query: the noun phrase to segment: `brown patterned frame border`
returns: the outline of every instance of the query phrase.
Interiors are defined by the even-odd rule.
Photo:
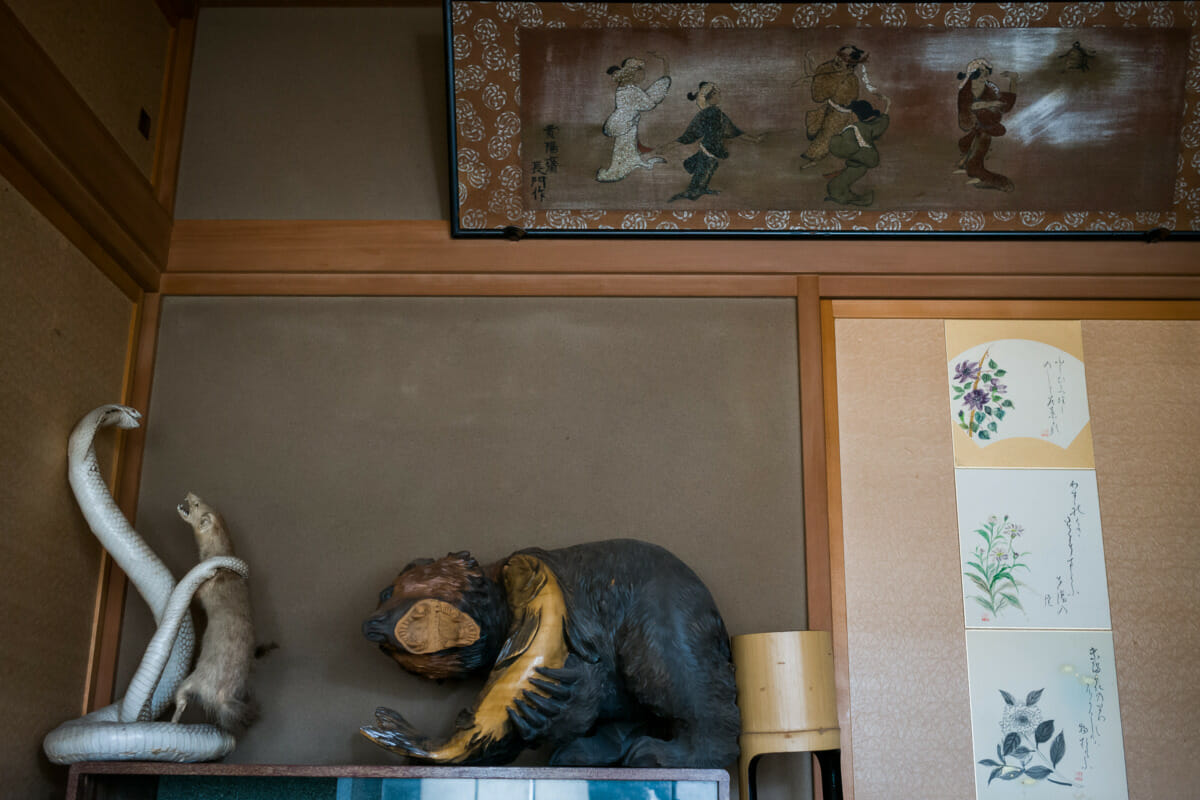
[[[1200,25],[1200,4],[1111,2],[1027,3],[924,2],[920,3],[731,3],[479,2],[475,0],[444,0],[448,73],[452,188],[451,228],[454,237],[617,235],[650,236],[783,236],[1002,237],[1017,236],[1098,238],[1102,237],[1189,238],[1200,236]],[[525,179],[520,152],[521,112],[520,29],[555,28],[665,27],[798,28],[1113,28],[1184,28],[1189,34],[1182,125],[1173,210],[1167,213],[1092,211],[1058,213],[1042,211],[964,211],[754,210],[732,211],[655,210],[621,211],[589,209],[530,210],[523,200]]]

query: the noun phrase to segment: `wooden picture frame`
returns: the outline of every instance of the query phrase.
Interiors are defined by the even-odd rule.
[[[1200,86],[1191,39],[1200,15],[1178,4],[990,3],[491,3],[445,0],[454,236],[939,236],[1136,237],[1189,236],[1200,227]]]

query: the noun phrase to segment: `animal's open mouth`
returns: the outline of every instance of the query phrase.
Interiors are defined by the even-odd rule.
[[[182,514],[186,516],[190,513],[190,507],[187,501],[184,501],[177,506],[178,511]]]

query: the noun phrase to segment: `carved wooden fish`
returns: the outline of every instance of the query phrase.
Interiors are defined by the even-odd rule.
[[[545,679],[565,666],[568,653],[565,633],[566,605],[562,589],[556,577],[542,561],[531,554],[518,554],[509,559],[503,569],[503,581],[513,618],[512,629],[474,706],[461,714],[457,731],[440,743],[422,735],[397,712],[382,706],[376,710],[376,727],[363,727],[360,732],[373,742],[400,755],[431,762],[449,764],[503,762],[525,747],[524,741],[536,735],[546,723],[546,715],[556,712],[570,691],[563,681]]]

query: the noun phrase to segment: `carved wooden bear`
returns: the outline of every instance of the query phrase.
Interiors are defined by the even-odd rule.
[[[553,550],[527,549],[484,569],[466,552],[410,563],[381,594],[379,608],[363,625],[364,635],[411,672],[429,678],[460,677],[478,671],[491,670],[475,705],[461,713],[453,736],[441,742],[423,736],[392,709],[377,708],[376,725],[361,732],[380,746],[420,761],[453,764],[503,764],[526,748],[551,743],[553,765],[620,765],[642,767],[724,767],[737,758],[740,722],[728,635],[710,593],[691,569],[660,546],[633,540],[609,540]]]

